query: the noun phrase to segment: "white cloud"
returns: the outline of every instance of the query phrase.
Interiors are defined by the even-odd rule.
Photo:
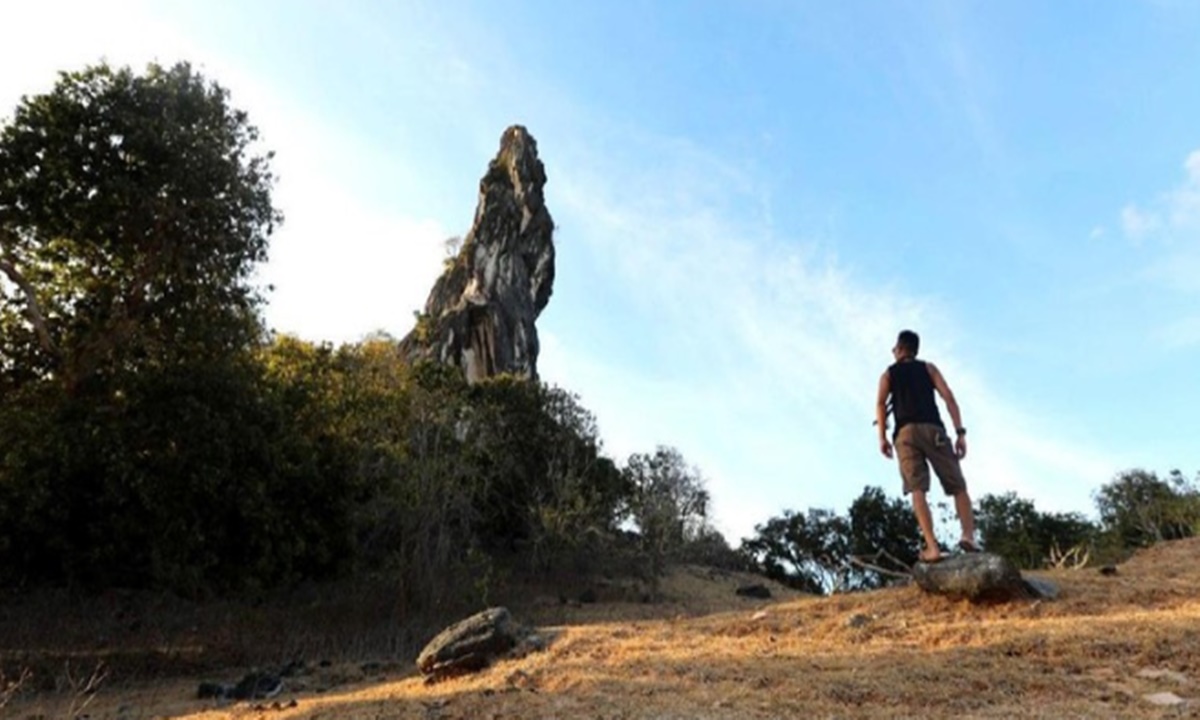
[[[1155,213],[1141,210],[1135,205],[1130,204],[1123,208],[1121,214],[1121,224],[1126,236],[1136,243],[1140,243],[1161,227],[1162,222],[1159,216]]]
[[[1143,209],[1135,204],[1128,204],[1121,212],[1122,227],[1129,239],[1139,242],[1150,237],[1159,237],[1169,244],[1182,243],[1200,244],[1200,150],[1195,150],[1188,155],[1184,162],[1185,177],[1178,187],[1164,193],[1152,203],[1148,209]]]
[[[1189,154],[1184,164],[1186,178],[1183,184],[1167,196],[1166,203],[1169,213],[1171,227],[1193,233],[1200,233],[1200,150],[1196,150]]]
[[[585,358],[564,345],[570,330],[562,330],[544,347],[542,369],[546,378],[575,390],[594,412],[616,458],[663,443],[676,446],[708,476],[719,526],[733,542],[752,533],[753,526],[789,508],[830,507],[842,512],[866,485],[878,485],[894,496],[900,491],[897,469],[879,455],[873,428],[875,391],[898,329],[915,326],[926,338],[924,354],[937,361],[954,385],[975,441],[966,468],[975,495],[1013,490],[1049,508],[1090,511],[1089,491],[1112,472],[1110,458],[1062,437],[1053,424],[1038,422],[1033,398],[1006,399],[991,392],[982,370],[968,370],[956,355],[956,345],[968,339],[950,317],[922,298],[867,284],[826,247],[800,238],[780,239],[754,208],[769,206],[751,178],[688,145],[625,137],[629,159],[609,155],[592,165],[584,155],[557,175],[555,214],[571,229],[568,242],[585,242],[600,262],[605,282],[615,284],[639,314],[626,320],[625,343],[643,331],[655,336],[645,356],[629,359],[620,350]]]
[[[351,341],[380,328],[401,336],[412,326],[412,312],[422,307],[429,289],[440,270],[441,242],[450,233],[433,219],[402,215],[360,199],[387,159],[381,150],[326,122],[320,114],[218,48],[200,45],[192,35],[152,4],[128,2],[116,6],[90,2],[19,3],[5,10],[9,31],[0,47],[0,108],[12,108],[23,94],[49,91],[60,70],[73,70],[103,60],[140,69],[150,62],[169,64],[186,59],[207,76],[230,90],[233,105],[246,110],[261,131],[264,146],[276,152],[274,168],[279,179],[273,199],[285,215],[285,223],[272,239],[270,263],[259,271],[261,280],[276,287],[266,312],[270,326],[314,340]]]
[[[1123,224],[1127,237],[1139,244],[1149,239],[1156,241],[1149,248],[1150,259],[1142,274],[1145,283],[1154,288],[1164,287],[1187,296],[1200,295],[1200,150],[1195,150],[1188,155],[1183,164],[1185,176],[1178,186],[1161,194],[1145,211],[1131,204],[1122,211]],[[1170,349],[1192,344],[1187,339],[1192,333],[1179,329],[1187,326],[1191,321],[1177,317],[1169,318],[1155,333]],[[1182,313],[1185,317],[1191,314],[1191,297]]]

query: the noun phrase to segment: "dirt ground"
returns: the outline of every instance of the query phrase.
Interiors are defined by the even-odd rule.
[[[427,686],[407,660],[354,666],[332,665],[286,681],[282,692],[270,701],[232,703],[195,699],[202,674],[100,687],[96,693],[79,693],[79,687],[26,694],[0,710],[4,718],[80,717],[131,720],[139,718],[312,718],[448,720],[483,718],[913,718],[1149,718],[1200,717],[1200,538],[1159,545],[1138,554],[1110,575],[1091,568],[1032,573],[1060,585],[1060,599],[979,605],[926,595],[913,586],[824,598],[803,596],[777,588],[771,600],[747,600],[731,592],[747,578],[690,567],[677,570],[663,588],[671,601],[658,605],[630,602],[532,604],[517,617],[539,625],[550,641],[546,650],[501,662],[478,674]]]

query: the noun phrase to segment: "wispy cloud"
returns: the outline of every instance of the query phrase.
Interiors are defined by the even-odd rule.
[[[680,141],[623,137],[625,154],[592,161],[580,153],[574,166],[559,172],[556,213],[573,232],[564,233],[561,244],[584,242],[600,261],[604,277],[640,310],[626,321],[625,338],[611,337],[612,354],[583,357],[570,348],[572,329],[558,326],[543,352],[543,372],[551,379],[577,391],[596,414],[615,454],[645,450],[660,442],[675,445],[708,473],[721,526],[734,540],[783,509],[822,506],[844,510],[865,485],[880,485],[892,494],[900,490],[896,466],[880,459],[872,426],[876,386],[898,329],[912,326],[925,333],[927,352],[952,379],[978,442],[966,465],[976,494],[1014,490],[1048,507],[1090,511],[1089,490],[1106,479],[1114,466],[1105,454],[1057,436],[1052,423],[1038,422],[1036,404],[1004,398],[989,389],[985,368],[968,368],[955,350],[971,336],[927,299],[868,284],[837,256],[835,243],[788,236],[755,210],[768,205],[770,192],[742,168]],[[644,355],[627,359],[618,346],[644,333],[655,336]]]
[[[1134,203],[1128,204],[1121,212],[1122,227],[1130,240],[1141,241],[1150,238],[1159,240],[1169,245],[1185,245],[1192,249],[1200,245],[1200,148],[1190,153],[1183,163],[1185,177],[1177,187],[1165,192],[1144,206]]]
[[[139,69],[151,61],[169,64],[185,59],[231,91],[233,105],[246,110],[262,133],[264,148],[277,152],[274,167],[279,180],[273,199],[285,215],[285,223],[272,239],[271,262],[259,272],[260,282],[275,286],[267,310],[267,322],[277,330],[299,334],[314,340],[353,341],[377,329],[403,335],[412,325],[412,311],[422,308],[427,291],[440,270],[441,242],[450,232],[433,218],[405,215],[370,201],[372,183],[387,154],[383,149],[328,124],[326,118],[273,81],[229,56],[227,49],[206,46],[172,18],[150,5],[127,3],[119,14],[96,3],[23,3],[9,14],[10,26],[23,28],[0,47],[0,107],[12,108],[21,95],[50,90],[58,71],[78,69],[102,60]],[[416,180],[401,178],[401,186],[415,184]]]
[[[1142,273],[1145,284],[1155,289],[1165,288],[1187,299],[1158,321],[1159,325],[1152,333],[1168,351],[1200,345],[1200,316],[1193,310],[1195,296],[1200,294],[1200,148],[1189,154],[1183,164],[1184,178],[1176,187],[1163,193],[1143,206],[1131,203],[1122,210],[1122,225],[1128,240],[1145,247],[1150,258]]]

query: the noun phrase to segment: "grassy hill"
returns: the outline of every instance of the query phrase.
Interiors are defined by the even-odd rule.
[[[593,604],[534,602],[514,614],[542,626],[553,640],[545,651],[500,663],[479,674],[426,686],[407,663],[353,668],[336,682],[322,684],[319,673],[336,674],[337,666],[320,670],[267,703],[218,704],[194,699],[197,676],[100,689],[84,709],[91,718],[409,718],[799,718],[818,717],[1137,718],[1192,717],[1200,710],[1200,538],[1162,544],[1139,553],[1109,577],[1092,568],[1038,573],[1062,586],[1061,600],[982,605],[926,595],[913,586],[825,598],[802,596],[777,588],[773,600],[754,601],[734,596],[732,589],[748,578],[694,568],[678,568],[664,586],[669,601],[656,605],[618,600]],[[0,712],[15,718],[54,717],[81,703],[81,695],[61,692],[26,698]],[[1183,701],[1175,705],[1158,705],[1150,698],[1171,699],[1168,693]]]

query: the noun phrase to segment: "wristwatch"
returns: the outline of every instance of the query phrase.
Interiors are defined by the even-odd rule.
[[[965,427],[957,427],[956,430],[956,435],[960,436],[964,436],[965,435],[967,431]]]

